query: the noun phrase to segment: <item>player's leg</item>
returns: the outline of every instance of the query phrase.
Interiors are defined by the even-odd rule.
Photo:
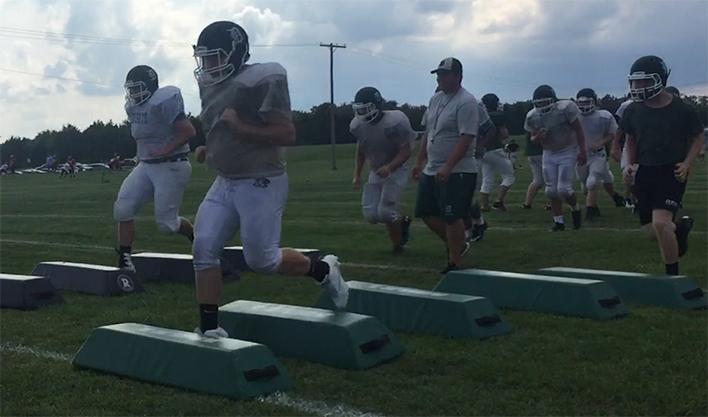
[[[195,221],[195,237],[193,245],[193,259],[195,274],[196,297],[200,310],[200,332],[206,335],[224,336],[225,332],[218,327],[218,307],[221,301],[223,282],[220,257],[225,243],[235,234],[239,226],[239,215],[232,201],[234,196],[228,180],[218,176],[213,183],[199,207]]]
[[[135,227],[134,218],[140,208],[152,198],[153,192],[153,185],[148,175],[146,164],[140,162],[125,179],[121,186],[114,204],[113,211],[114,219],[118,222],[117,233],[118,246],[117,250],[118,254],[118,267],[124,269],[135,271],[130,255],[132,251],[132,247],[135,236]]]
[[[158,229],[164,233],[178,233],[184,236],[192,242],[194,238],[194,233],[192,224],[185,218],[179,216],[179,210],[182,203],[184,191],[188,185],[191,175],[192,168],[188,161],[178,161],[158,164],[149,167],[149,175],[154,185],[154,205],[155,219]]]
[[[523,207],[528,209],[532,207],[533,201],[537,193],[544,185],[542,166],[542,155],[536,155],[528,157],[529,166],[532,173],[532,180],[528,186]]]
[[[550,200],[551,208],[551,213],[553,217],[554,225],[551,230],[554,231],[561,231],[565,229],[562,202],[558,192],[559,166],[557,160],[558,160],[557,156],[547,151],[543,152],[542,169],[545,186],[545,195]]]
[[[572,212],[573,228],[578,229],[581,227],[582,217],[580,209],[577,202],[577,198],[573,186],[577,154],[577,149],[572,149],[558,155],[558,175],[557,186],[559,197],[567,204],[571,207]]]
[[[403,247],[408,241],[410,237],[410,218],[401,214],[400,209],[401,198],[407,182],[408,174],[408,170],[402,168],[392,173],[382,184],[382,190],[377,209],[378,217],[386,226],[393,248],[394,253],[400,253]]]
[[[494,165],[495,151],[489,151],[484,154],[481,161],[481,167],[482,177],[480,191],[480,199],[479,199],[481,211],[490,211],[490,195],[494,188],[495,176],[496,178]]]
[[[512,161],[507,157],[505,153],[501,152],[495,163],[497,172],[498,171],[501,176],[502,180],[499,190],[499,195],[494,207],[506,212],[505,200],[507,193],[516,180],[514,167]]]

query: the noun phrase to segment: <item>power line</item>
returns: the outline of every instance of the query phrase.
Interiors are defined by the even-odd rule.
[[[120,38],[59,32],[40,31],[34,30],[0,26],[0,37],[14,39],[12,38],[56,42],[74,42],[112,46],[126,46],[155,45],[159,44],[170,47],[192,47],[192,43],[180,41],[176,41],[161,39],[146,40],[142,39]],[[258,48],[279,47],[313,47],[319,45],[315,43],[274,43],[270,44],[251,44],[250,47]]]

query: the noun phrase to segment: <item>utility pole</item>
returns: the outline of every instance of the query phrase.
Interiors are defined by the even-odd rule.
[[[332,154],[332,170],[336,170],[335,139],[335,112],[336,108],[334,102],[334,92],[333,69],[333,55],[336,48],[346,48],[346,44],[335,44],[330,42],[329,44],[320,43],[320,46],[329,48],[330,54],[330,124],[330,138]]]

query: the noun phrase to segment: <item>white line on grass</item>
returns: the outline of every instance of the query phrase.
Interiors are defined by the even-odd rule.
[[[293,409],[303,413],[313,414],[324,417],[333,417],[337,416],[348,417],[381,417],[381,414],[370,413],[366,413],[342,404],[337,404],[331,405],[325,402],[319,401],[312,401],[296,397],[285,393],[278,392],[264,397],[257,397],[257,401],[274,405]],[[29,354],[37,357],[65,362],[71,362],[73,356],[71,355],[7,342],[0,344],[0,350],[4,352],[10,352],[24,354]]]
[[[380,269],[385,270],[407,271],[422,272],[431,272],[435,273],[439,272],[439,270],[428,268],[418,267],[414,267],[391,265],[371,264],[359,263],[355,263],[343,262],[342,265],[351,267],[360,268]]]
[[[79,219],[102,218],[106,216],[84,215],[74,215],[28,214],[3,214],[0,218],[6,217],[9,218],[72,218]],[[645,233],[640,227],[633,228],[624,228],[593,226],[581,228],[581,233],[598,231],[603,232]],[[489,230],[506,232],[547,231],[547,227],[503,226],[499,226],[495,224]],[[284,219],[283,224],[323,224],[324,219]],[[369,225],[362,221],[333,220],[336,225],[351,226]],[[413,223],[412,227],[419,229],[428,229],[423,223]],[[691,234],[705,235],[708,232],[700,230],[692,230]],[[153,216],[137,216],[136,219],[142,220],[153,219]],[[30,242],[28,241],[14,241],[10,239],[3,239],[1,240],[10,243]],[[53,244],[57,246],[62,246],[59,244]],[[104,247],[95,247],[98,248],[106,248]]]

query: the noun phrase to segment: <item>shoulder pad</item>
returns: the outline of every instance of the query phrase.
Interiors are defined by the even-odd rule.
[[[284,67],[277,63],[257,63],[249,66],[235,77],[235,81],[250,87],[254,86],[262,82],[268,78],[280,78],[278,77],[287,78],[287,73]]]

